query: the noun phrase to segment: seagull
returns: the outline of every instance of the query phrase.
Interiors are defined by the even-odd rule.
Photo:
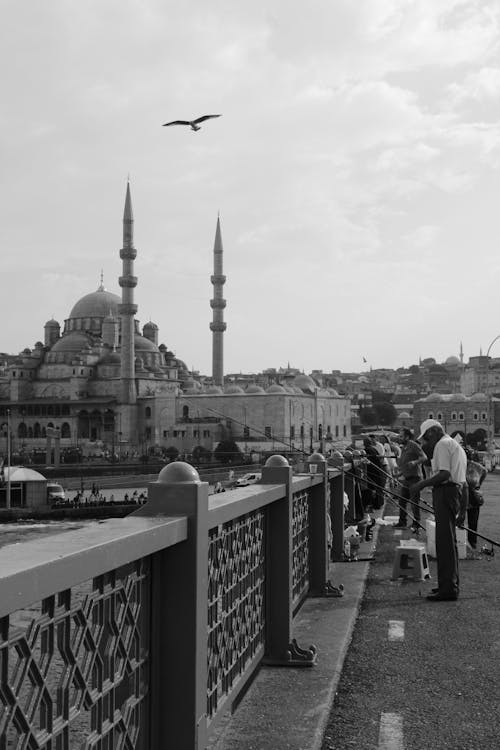
[[[211,114],[207,115],[201,116],[191,121],[182,120],[178,120],[163,124],[163,126],[180,125],[186,125],[190,126],[193,131],[197,131],[201,129],[198,124],[212,118],[216,118],[222,116],[219,114]]]

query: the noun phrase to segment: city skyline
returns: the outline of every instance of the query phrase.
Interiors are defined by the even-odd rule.
[[[428,356],[440,362],[464,349],[464,361],[486,350],[500,330],[494,316],[500,266],[496,247],[500,156],[500,8],[491,0],[399,3],[395,0],[313,2],[303,16],[298,3],[273,0],[264,7],[189,0],[180,8],[171,2],[66,4],[58,1],[45,7],[29,1],[22,6],[10,1],[5,9],[0,53],[6,75],[1,131],[3,172],[0,186],[4,251],[2,313],[6,320],[0,349],[13,354],[43,338],[43,323],[52,317],[63,323],[76,299],[98,288],[102,268],[106,288],[118,294],[123,194],[129,171],[134,200],[138,320],[155,322],[162,330],[162,341],[192,368],[209,375],[212,355],[211,310],[214,229],[220,212],[226,282],[224,372],[257,372],[287,362],[301,370],[352,371],[409,366]],[[203,112],[223,113],[196,133],[186,128],[162,128],[163,122]],[[490,352],[500,356],[500,340]]]

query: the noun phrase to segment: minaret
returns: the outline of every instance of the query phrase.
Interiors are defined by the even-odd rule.
[[[463,345],[461,340],[460,345],[460,361],[463,366],[463,356],[464,358],[463,349]]]
[[[226,301],[223,297],[223,286],[227,278],[223,274],[223,250],[220,226],[220,218],[218,215],[214,245],[214,273],[211,277],[211,282],[214,288],[214,297],[210,302],[213,312],[213,320],[210,324],[210,329],[213,333],[212,360],[212,376],[215,385],[223,386],[224,382],[223,351],[223,334],[226,329],[226,324],[223,320],[223,311],[226,305]]]
[[[126,404],[136,404],[135,372],[135,346],[134,341],[135,315],[138,306],[134,302],[134,289],[137,284],[137,278],[133,274],[133,263],[137,253],[133,243],[133,216],[129,181],[127,187],[123,220],[123,246],[119,254],[123,262],[122,269],[123,273],[119,280],[119,284],[122,289],[122,302],[118,307],[121,318],[121,403]]]

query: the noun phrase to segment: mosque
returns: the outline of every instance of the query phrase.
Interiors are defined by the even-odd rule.
[[[130,187],[127,183],[123,222],[122,273],[119,280],[122,297],[106,290],[102,282],[96,291],[86,295],[76,302],[62,328],[57,320],[51,319],[44,325],[44,339],[9,360],[0,379],[0,432],[6,434],[6,417],[9,409],[11,433],[19,451],[45,447],[47,435],[53,434],[60,439],[60,449],[78,446],[83,449],[99,446],[124,453],[138,449],[143,443],[156,443],[161,425],[168,425],[175,421],[175,397],[181,381],[187,377],[186,366],[162,344],[158,345],[158,326],[150,321],[140,329],[134,295],[137,279],[134,275],[134,262],[137,252],[134,246],[133,231],[134,223]]]
[[[298,448],[324,447],[325,440],[350,439],[350,400],[331,389],[323,388],[311,378],[302,374],[280,379],[265,389],[255,383],[248,383],[245,389],[224,380],[223,339],[225,330],[223,289],[226,279],[223,273],[223,250],[219,216],[217,220],[214,248],[214,272],[210,279],[214,292],[210,304],[212,311],[212,378],[194,378],[183,362],[159,342],[159,328],[150,321],[140,328],[134,294],[139,279],[133,274],[137,251],[134,246],[134,223],[130,187],[127,183],[123,221],[122,274],[119,278],[121,297],[106,290],[102,282],[96,291],[86,295],[76,302],[62,328],[58,321],[51,319],[44,325],[44,339],[16,356],[5,355],[3,371],[0,366],[0,437],[0,451],[4,452],[8,421],[15,450],[20,454],[46,450],[51,440],[63,456],[77,449],[87,456],[96,451],[122,456],[145,453],[149,448],[173,448],[183,453],[192,453],[196,447],[212,451],[221,439],[258,444],[262,451],[280,441]]]

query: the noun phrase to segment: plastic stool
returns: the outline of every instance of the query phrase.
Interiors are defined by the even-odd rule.
[[[393,567],[392,581],[401,577],[412,578],[416,580],[423,580],[431,578],[430,574],[425,546],[400,546],[396,548],[396,554]]]

